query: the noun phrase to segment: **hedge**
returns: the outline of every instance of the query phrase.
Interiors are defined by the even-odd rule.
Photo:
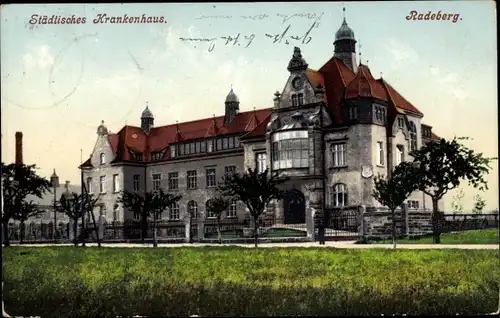
[[[498,270],[498,250],[406,250],[303,248],[276,248],[254,249],[233,247],[173,248],[104,248],[44,247],[10,247],[3,250],[4,299],[7,312],[13,316],[71,317],[122,316],[142,315],[147,316],[186,316],[196,314],[204,317],[213,316],[337,315],[443,314],[472,314],[494,312],[498,305],[500,274]]]

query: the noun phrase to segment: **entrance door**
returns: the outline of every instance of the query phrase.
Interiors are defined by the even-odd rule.
[[[292,189],[286,193],[283,199],[284,209],[284,218],[285,224],[300,224],[305,223],[305,199],[304,194],[300,191],[296,189]]]

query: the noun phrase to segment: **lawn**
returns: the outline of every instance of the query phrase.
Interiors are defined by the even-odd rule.
[[[441,235],[441,244],[499,244],[499,231],[496,229],[487,229],[483,230],[473,230],[460,232],[450,233],[445,233]],[[432,236],[425,236],[427,237],[406,238],[397,240],[397,243],[402,244],[433,244],[433,240]],[[375,241],[370,241],[367,243],[376,244],[392,244],[392,240],[379,240]]]
[[[304,248],[278,248],[252,249],[227,246],[223,247],[182,248],[109,248],[41,247],[11,247],[3,249],[4,300],[7,311],[11,316],[86,317],[127,315],[166,316],[185,316],[195,314],[203,316],[234,316],[339,315],[420,314],[472,314],[494,312],[497,308],[500,278],[498,267],[498,251],[480,250],[404,250]]]

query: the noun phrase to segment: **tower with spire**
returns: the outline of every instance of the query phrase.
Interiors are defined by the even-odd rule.
[[[334,48],[334,56],[342,60],[346,66],[347,66],[356,73],[357,72],[356,53],[356,42],[354,32],[348,25],[346,21],[345,12],[345,6],[343,9],[343,21],[341,26],[338,30],[335,35]]]
[[[141,127],[144,131],[149,133],[154,126],[154,118],[153,113],[149,110],[148,103],[148,102],[146,102],[146,107],[142,113],[141,116]]]
[[[231,84],[231,89],[225,100],[225,109],[224,124],[226,125],[232,122],[232,121],[236,116],[239,112],[239,99],[237,95],[235,94]]]

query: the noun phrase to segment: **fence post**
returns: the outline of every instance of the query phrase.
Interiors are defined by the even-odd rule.
[[[408,236],[410,235],[409,220],[409,212],[408,205],[407,203],[403,203],[402,208],[402,210],[404,217],[405,235]]]
[[[100,215],[99,219],[98,228],[98,232],[99,240],[102,242],[104,239],[105,218],[104,215]]]
[[[197,234],[199,242],[201,242],[204,238],[204,224],[205,214],[203,211],[199,211],[197,221]]]
[[[364,205],[360,205],[358,209],[359,226],[358,230],[358,234],[363,241],[365,241],[366,237],[365,224],[365,219],[364,215],[366,210],[366,208]]]
[[[74,240],[74,236],[73,227],[74,221],[75,220],[71,219],[69,221],[69,240],[72,241]]]
[[[188,212],[185,216],[185,241],[186,243],[190,243],[191,239],[191,218]]]

